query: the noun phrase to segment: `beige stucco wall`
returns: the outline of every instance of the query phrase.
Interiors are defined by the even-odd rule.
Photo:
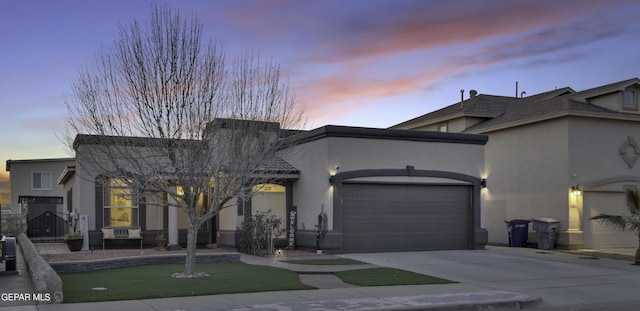
[[[403,169],[409,166],[414,166],[416,170],[431,170],[448,171],[481,177],[484,158],[483,145],[408,141],[396,140],[334,137],[327,137],[292,147],[285,159],[301,171],[299,179],[294,182],[294,205],[298,207],[298,228],[304,230],[312,230],[317,222],[317,217],[323,207],[328,217],[328,224],[329,230],[333,230],[333,188],[329,182],[329,177],[335,173],[366,169]],[[393,181],[414,182],[433,182],[437,180],[412,177],[404,177]],[[389,181],[389,178],[380,178],[370,177],[366,180]]]
[[[640,161],[631,167],[623,160],[620,154],[620,148],[630,136],[637,142],[640,142],[640,122],[574,117],[569,119],[570,125],[569,130],[571,138],[569,142],[570,148],[570,157],[569,168],[571,184],[580,184],[584,191],[575,208],[570,208],[574,215],[577,230],[584,230],[584,247],[637,247],[637,238],[631,234],[615,231],[589,219],[589,217],[602,213],[620,214],[625,211],[623,191],[625,187],[635,187],[639,190],[640,172]]]
[[[295,180],[293,190],[293,205],[297,207],[298,229],[307,230],[312,230],[317,222],[317,216],[320,212],[323,206],[328,215],[328,226],[332,229],[332,189],[329,183],[329,176],[336,173],[336,167],[341,164],[334,158],[329,158],[330,149],[328,139],[316,140],[289,148],[286,153],[280,154],[284,159],[295,167],[300,171],[300,178]]]
[[[10,206],[13,213],[19,213],[20,205],[18,201],[20,196],[56,197],[64,197],[64,187],[57,184],[57,179],[67,166],[72,166],[76,162],[72,159],[44,159],[42,160],[34,160],[16,161],[11,163],[10,174],[11,199]],[[51,190],[46,190],[32,189],[32,174],[35,172],[47,172],[51,173]],[[62,212],[62,206],[59,206],[59,212]]]
[[[622,110],[621,104],[622,102],[622,92],[614,92],[616,93],[611,93],[596,97],[588,99],[588,101],[592,104],[606,108],[614,111],[618,111]]]
[[[585,96],[576,96],[576,100],[584,100],[592,104],[606,108],[611,110],[625,113],[638,114],[640,113],[640,110],[637,108],[640,103],[640,88],[630,86],[625,89],[625,91],[631,91],[636,93],[635,97],[636,103],[636,108],[628,109],[630,108],[623,107],[624,93],[621,91],[606,94],[594,97],[584,97],[589,95],[585,93]]]
[[[237,210],[236,199],[232,199],[230,203],[229,201],[228,207],[224,208],[219,212],[218,217],[219,220],[218,225],[218,230],[235,230],[241,226],[242,216],[237,216]]]
[[[623,187],[638,183],[628,178],[635,176],[640,180],[640,163],[631,168],[620,158],[619,149],[629,135],[640,141],[640,124],[635,122],[582,117],[566,117],[489,133],[490,139],[486,146],[486,171],[485,176],[488,180],[488,188],[483,190],[483,224],[489,232],[489,242],[494,243],[507,243],[508,238],[504,221],[510,219],[527,219],[545,217],[553,218],[560,221],[556,244],[562,247],[601,247],[614,238],[624,242],[609,243],[611,247],[636,246],[637,242],[589,220],[595,211],[592,206],[620,205],[620,196],[599,195],[595,194],[616,192],[621,196]],[[576,197],[570,192],[572,185],[584,188],[583,194]],[[602,185],[602,179],[609,180],[608,184]],[[534,242],[535,236],[530,234],[530,242]]]
[[[91,145],[79,145],[76,152],[77,163],[75,177],[73,181],[68,181],[66,187],[73,187],[74,199],[74,208],[78,209],[80,213],[88,216],[89,224],[89,230],[100,230],[96,225],[96,217],[101,215],[96,215],[96,192],[95,179],[98,175],[94,170],[95,168],[90,165],[82,165],[88,161],[96,161],[95,150],[88,155],[85,152],[87,148],[96,148]],[[162,202],[163,198],[160,194],[158,197],[150,197],[146,198],[148,204],[146,205],[145,230],[159,230],[163,229],[165,216],[163,207],[158,205]],[[187,216],[180,208],[178,211],[178,225],[179,229],[187,229]]]
[[[286,227],[286,201],[285,188],[284,186],[268,184],[266,188],[262,188],[258,191],[252,194],[251,206],[251,210],[254,215],[257,212],[266,212],[270,210],[271,213],[282,220],[282,228]],[[240,228],[244,219],[244,215],[237,216],[238,208],[235,199],[227,205],[229,206],[220,211],[218,227],[221,230],[228,230],[232,231]]]
[[[95,173],[88,171],[81,163],[87,160],[84,156],[82,150],[86,146],[80,146],[76,152],[76,157],[77,161],[75,177],[72,184],[74,195],[78,194],[77,200],[74,196],[73,206],[74,204],[74,209],[78,209],[79,213],[82,214],[87,215],[89,223],[89,230],[98,230],[101,228],[96,228],[96,216],[95,212],[96,208],[95,187],[94,178]]]
[[[567,169],[569,141],[568,134],[568,123],[566,119],[553,120],[489,133],[490,139],[485,147],[486,169],[483,177],[487,177],[487,188],[482,191],[483,202],[482,223],[489,233],[489,243],[508,243],[508,236],[504,220],[547,217],[560,220],[560,230],[566,230],[568,225],[567,205],[568,189],[568,173]]]
[[[457,133],[462,132],[467,128],[484,120],[484,118],[472,117],[460,117],[458,118],[453,118],[453,119],[441,122],[437,122],[430,124],[418,127],[414,127],[410,128],[411,130],[424,131],[438,131],[438,126],[441,124],[447,124],[447,132],[453,133]],[[405,129],[407,128],[400,127],[397,129]]]

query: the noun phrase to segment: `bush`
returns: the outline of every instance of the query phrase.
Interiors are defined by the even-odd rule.
[[[239,251],[248,254],[260,256],[265,256],[273,254],[274,239],[284,233],[284,229],[282,228],[282,220],[268,210],[265,212],[257,212],[250,217],[246,218],[242,223],[240,232]]]
[[[71,232],[73,233],[68,233],[64,235],[63,239],[64,241],[77,240],[82,240],[83,238],[83,236],[81,232]]]

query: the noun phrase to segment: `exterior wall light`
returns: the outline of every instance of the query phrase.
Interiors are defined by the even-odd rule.
[[[331,175],[329,179],[329,184],[332,185],[334,184],[333,175]]]
[[[486,188],[487,186],[487,180],[488,179],[484,178],[480,180],[482,181],[481,182],[480,184],[482,188]]]
[[[578,186],[580,185],[577,185],[571,188],[572,190],[572,194],[573,192],[574,196],[578,196],[582,195],[582,189]]]

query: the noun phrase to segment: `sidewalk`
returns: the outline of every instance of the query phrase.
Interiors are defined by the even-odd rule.
[[[539,298],[517,293],[502,291],[489,291],[459,284],[441,285],[364,287],[290,291],[204,296],[104,302],[97,303],[49,304],[2,308],[0,310],[37,311],[80,311],[89,310],[96,311],[129,310],[149,311],[168,310],[275,310],[281,311],[334,310],[427,310],[446,307],[460,309],[478,310],[483,309],[507,309],[516,310],[535,305],[539,302]]]

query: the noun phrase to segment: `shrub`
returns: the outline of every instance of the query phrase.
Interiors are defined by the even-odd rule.
[[[258,211],[250,217],[245,218],[241,225],[239,245],[239,251],[248,254],[260,256],[265,256],[273,254],[273,250],[274,240],[279,236],[284,233],[284,229],[282,227],[282,220],[268,210],[265,212]]]
[[[83,236],[81,232],[71,232],[73,233],[68,233],[64,235],[63,239],[64,241],[75,240],[82,240],[83,238]]]

